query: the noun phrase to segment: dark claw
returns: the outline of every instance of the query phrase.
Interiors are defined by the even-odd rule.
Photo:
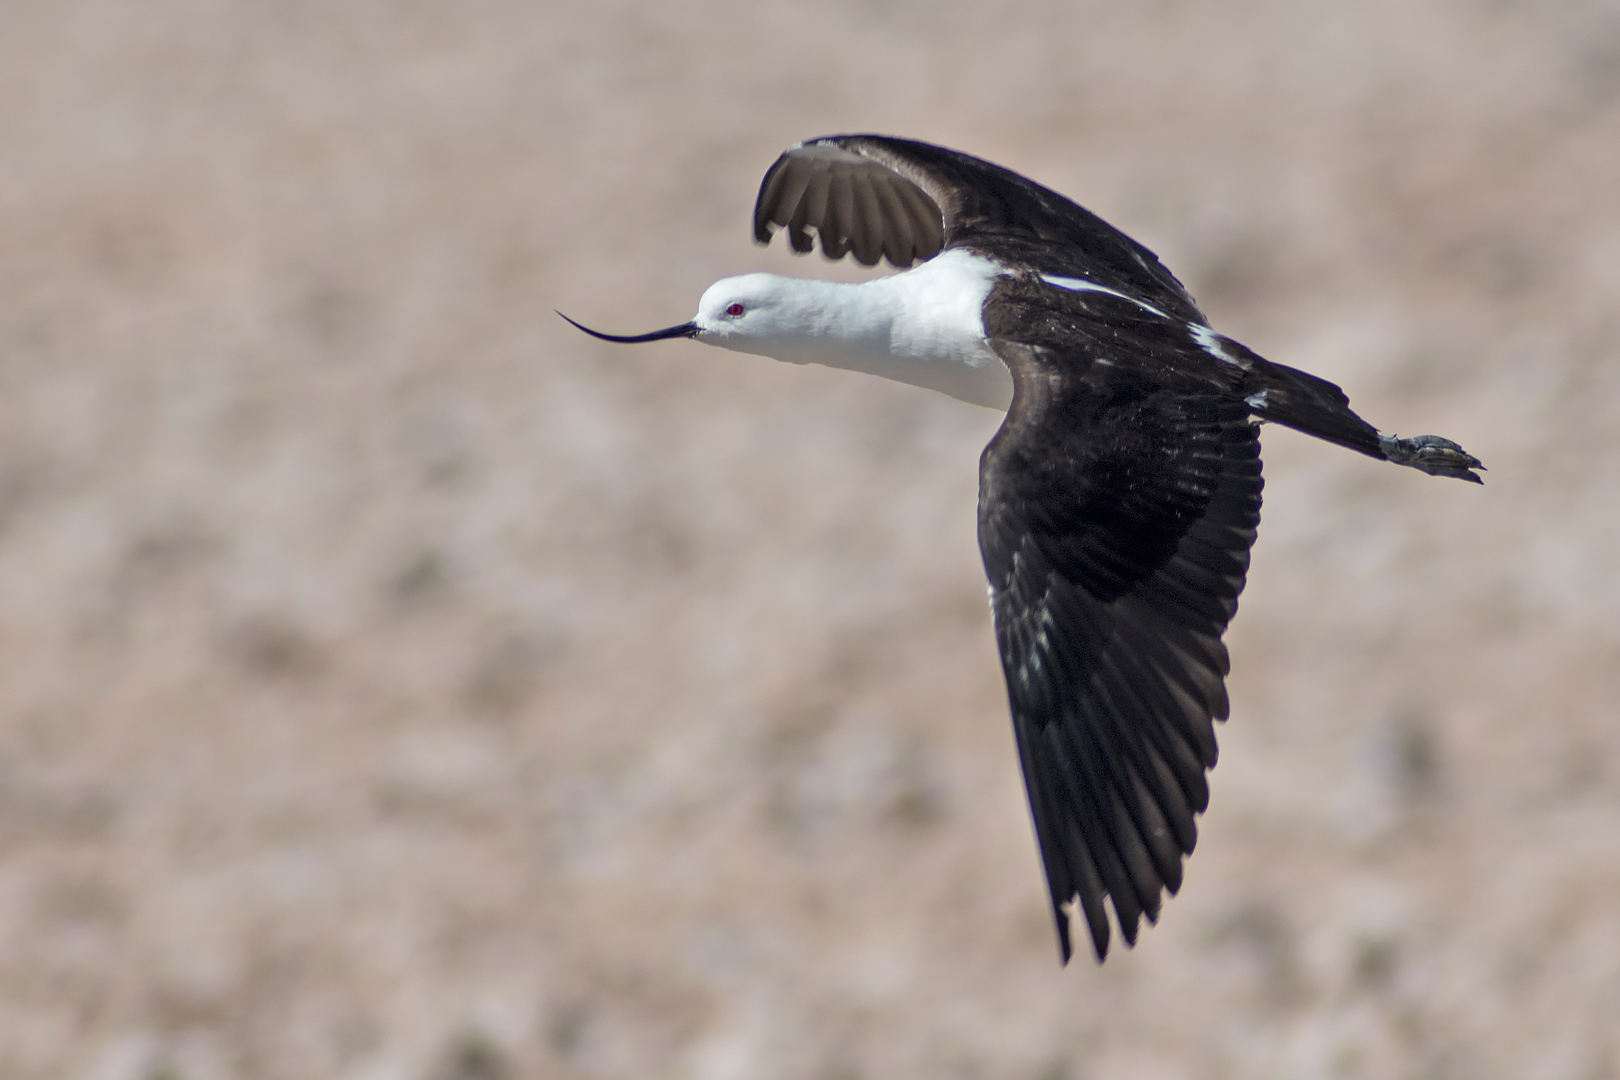
[[[1391,436],[1380,436],[1380,445],[1387,459],[1393,462],[1415,468],[1432,475],[1447,476],[1479,483],[1483,481],[1472,470],[1486,471],[1480,461],[1467,453],[1456,443],[1438,436],[1424,436],[1402,439]]]

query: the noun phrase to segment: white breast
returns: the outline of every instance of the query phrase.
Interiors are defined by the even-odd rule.
[[[935,390],[973,404],[1003,410],[1011,403],[1012,381],[1003,361],[988,347],[982,310],[996,279],[1008,271],[990,258],[959,250],[948,250],[914,269],[860,286],[884,296],[886,308],[893,312],[887,355],[871,373]]]

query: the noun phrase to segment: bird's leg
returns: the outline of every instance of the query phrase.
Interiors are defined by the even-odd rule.
[[[1387,460],[1418,469],[1431,475],[1448,476],[1482,484],[1481,478],[1470,470],[1485,468],[1478,459],[1467,453],[1456,443],[1438,436],[1421,436],[1405,439],[1380,434],[1380,446]]]

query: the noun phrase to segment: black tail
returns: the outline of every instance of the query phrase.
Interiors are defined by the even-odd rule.
[[[1381,460],[1413,467],[1432,475],[1448,476],[1482,484],[1474,469],[1484,470],[1484,466],[1455,443],[1434,435],[1402,439],[1381,434],[1352,410],[1347,396],[1338,385],[1296,369],[1270,362],[1224,337],[1221,344],[1240,357],[1245,369],[1241,390],[1253,415]]]

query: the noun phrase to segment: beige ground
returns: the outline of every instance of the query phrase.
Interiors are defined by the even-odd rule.
[[[0,1075],[9,1080],[674,1078],[808,1080],[1416,1077],[1603,1080],[1620,1074],[1620,10],[1611,0],[1142,3],[385,3],[380,0],[11,0],[0,24]],[[997,417],[923,392],[670,343],[631,351],[585,340],[551,308],[624,332],[682,321],[710,279],[752,267],[849,274],[748,244],[746,216],[760,171],[793,139],[862,128],[913,135],[978,152],[1069,192],[1159,250],[1226,333],[1338,381],[1385,430],[1453,436],[1491,465],[1485,489],[1429,479],[1270,430],[1266,519],[1232,644],[1234,712],[1187,886],[1135,951],[1059,969],[1007,728],[972,530],[976,456]]]

